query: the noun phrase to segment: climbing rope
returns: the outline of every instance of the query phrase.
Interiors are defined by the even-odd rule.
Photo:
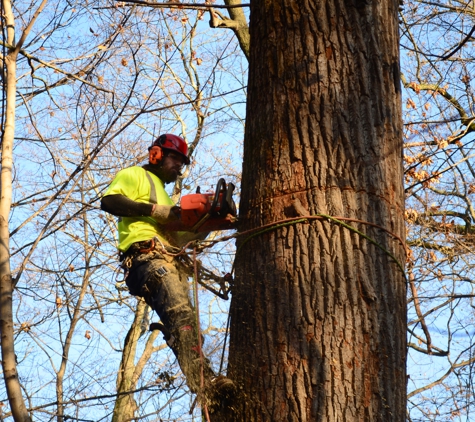
[[[225,292],[225,297],[200,281],[200,274],[207,274],[209,278],[213,278],[210,271],[199,271],[198,259],[196,258],[197,252],[213,246],[218,243],[241,237],[246,236],[237,249],[235,255],[237,256],[242,249],[244,245],[252,239],[265,233],[285,227],[298,224],[308,223],[313,220],[326,220],[342,227],[360,236],[377,247],[393,260],[397,264],[407,283],[407,279],[403,264],[398,260],[394,254],[369,236],[347,223],[349,221],[367,225],[382,230],[398,241],[403,247],[405,252],[407,253],[405,242],[396,234],[379,225],[361,220],[343,217],[335,217],[325,214],[316,214],[307,216],[285,219],[256,228],[226,236],[210,241],[191,242],[183,247],[183,248],[176,256],[186,254],[185,249],[193,244],[193,263],[195,284],[194,282],[195,300],[198,325],[199,328],[199,314],[197,285],[200,284],[209,290],[221,297],[227,299],[228,289],[224,287],[224,282],[220,283],[221,290]],[[230,315],[228,314],[224,341],[218,374],[221,374],[223,365],[226,345],[230,322]],[[201,343],[201,337],[199,334],[199,341],[200,355],[202,360]],[[227,282],[229,282],[234,272],[234,264]],[[215,278],[223,280],[223,277],[214,276]],[[203,371],[203,361],[202,363],[202,373]],[[205,407],[205,415],[207,411]]]
[[[276,230],[280,228],[298,224],[307,223],[313,220],[326,220],[337,224],[362,237],[380,249],[393,260],[401,271],[407,282],[407,279],[403,264],[388,250],[374,239],[347,223],[352,222],[358,223],[376,228],[385,232],[398,241],[402,246],[407,255],[406,244],[398,235],[379,225],[367,221],[344,217],[336,217],[325,214],[316,214],[314,215],[304,216],[280,220],[275,222],[242,232],[233,234],[209,241],[205,240],[199,242],[200,246],[200,250],[211,247],[218,243],[241,237],[246,236],[237,249],[235,255],[237,256],[247,242],[256,237],[268,232]],[[188,246],[197,242],[195,241],[184,246],[181,253],[186,253],[185,250]],[[233,268],[230,274],[234,274],[234,263]]]
[[[196,246],[193,250],[194,276],[193,290],[194,294],[194,300],[196,316],[196,320],[198,343],[198,347],[200,362],[200,391],[201,395],[204,395],[204,358],[202,350],[202,343],[200,325],[199,299],[198,296],[198,268],[196,256],[197,249]],[[202,404],[202,408],[206,418],[207,422],[209,422],[209,414],[206,402],[203,397]]]

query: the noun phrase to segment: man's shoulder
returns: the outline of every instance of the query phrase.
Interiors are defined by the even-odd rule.
[[[164,184],[162,180],[154,173],[146,169],[146,167],[138,166],[133,166],[122,169],[118,172],[116,176],[117,180],[130,184],[130,183],[142,185],[150,185],[161,191],[164,191]]]
[[[146,172],[144,168],[136,165],[137,166],[132,166],[121,169],[117,174],[119,175],[122,174],[139,174],[141,173],[145,175]]]
[[[139,166],[131,166],[122,169],[116,174],[115,179],[117,181],[121,181],[128,182],[126,181],[135,182],[139,182],[147,180],[147,171],[143,167]]]

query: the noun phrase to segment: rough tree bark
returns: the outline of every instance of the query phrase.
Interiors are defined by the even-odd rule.
[[[405,257],[404,244],[401,109],[400,99],[397,0],[370,1],[358,0],[257,0],[252,2],[250,27],[251,46],[241,206],[242,231],[258,228],[293,216],[322,214],[345,218],[359,233],[328,218],[284,226],[249,237],[241,236],[236,259],[236,277],[231,307],[231,333],[228,374],[239,385],[240,393],[230,414],[214,416],[213,420],[240,421],[403,421],[405,416],[405,366],[406,338],[405,281],[402,269]]]

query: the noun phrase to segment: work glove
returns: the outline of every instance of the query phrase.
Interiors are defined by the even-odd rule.
[[[151,216],[160,224],[165,224],[173,222],[179,220],[179,214],[180,208],[177,206],[166,205],[162,205],[154,204],[152,210]]]

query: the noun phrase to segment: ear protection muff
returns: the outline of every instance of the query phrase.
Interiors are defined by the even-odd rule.
[[[161,147],[166,140],[166,136],[162,134],[154,143],[149,149],[149,160],[150,164],[158,164],[158,163],[163,157],[163,150]]]
[[[150,164],[158,164],[158,163],[163,157],[163,152],[162,148],[156,145],[149,148],[149,160]]]

